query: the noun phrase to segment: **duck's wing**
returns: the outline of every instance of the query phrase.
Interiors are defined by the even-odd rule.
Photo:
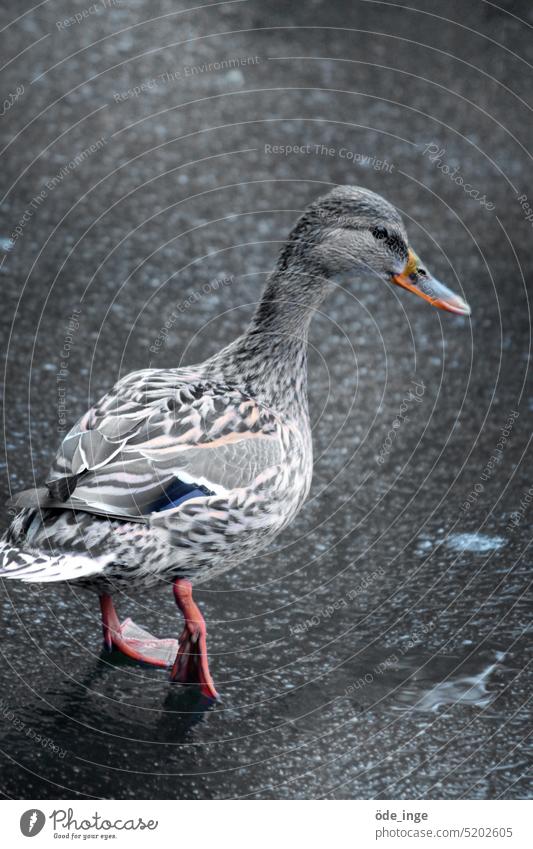
[[[129,520],[144,521],[150,513],[175,507],[188,498],[225,494],[231,490],[246,486],[262,472],[283,462],[283,429],[276,415],[237,388],[191,378],[177,382],[175,373],[152,371],[129,374],[75,425],[65,438],[57,455],[46,488],[26,492],[12,500],[11,505],[72,508]]]

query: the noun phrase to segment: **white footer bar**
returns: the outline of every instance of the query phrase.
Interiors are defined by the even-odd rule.
[[[292,849],[328,849],[332,847],[362,849],[372,846],[421,848],[430,847],[507,847],[511,849],[530,849],[533,845],[531,829],[532,802],[522,801],[228,801],[209,800],[193,801],[120,801],[10,801],[2,801],[2,844],[7,847],[30,846],[34,849],[65,845],[133,847],[180,847],[185,845],[208,849]]]

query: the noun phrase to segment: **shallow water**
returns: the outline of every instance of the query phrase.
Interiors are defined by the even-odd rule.
[[[465,533],[463,534],[452,534],[446,541],[446,545],[453,550],[460,552],[465,551],[482,554],[491,551],[500,549],[507,543],[503,537],[497,536],[492,537],[478,533],[473,534]]]
[[[495,651],[493,663],[485,663],[480,669],[479,658],[474,658],[476,668],[468,674],[456,674],[457,666],[441,680],[420,694],[420,698],[415,688],[413,706],[416,710],[437,712],[442,706],[461,704],[484,708],[491,704],[497,697],[498,691],[496,687],[491,688],[492,680],[496,671],[503,672],[505,668],[503,664],[505,653]],[[432,665],[431,670],[433,677],[440,677],[442,670],[436,675],[436,669]],[[467,660],[471,663],[473,657],[469,656]],[[408,688],[409,694],[413,691]]]
[[[285,2],[228,4],[183,15],[170,32],[169,17],[101,42],[102,36],[153,15],[145,0],[86,19],[66,35],[54,25],[69,9],[45,4],[9,31],[6,60],[48,32],[47,38],[5,68],[4,91],[25,80],[27,90],[0,125],[3,143],[23,132],[0,176],[5,191],[0,249],[41,187],[78,153],[103,136],[106,143],[48,194],[1,263],[3,337],[8,344],[4,397],[6,448],[4,495],[42,481],[64,429],[127,370],[200,361],[241,332],[279,247],[298,211],[330,184],[357,182],[383,194],[403,209],[415,249],[441,279],[464,292],[472,306],[472,321],[435,311],[421,301],[370,280],[334,294],[314,321],[310,341],[310,393],[316,471],[307,507],[267,554],[199,589],[197,597],[208,622],[211,668],[223,702],[213,706],[191,688],[168,684],[166,674],[102,653],[97,599],[69,587],[3,585],[1,592],[0,786],[4,796],[159,798],[522,798],[531,791],[528,769],[531,535],[531,388],[529,300],[524,285],[533,261],[533,239],[516,193],[529,191],[526,146],[531,127],[512,91],[527,101],[531,88],[528,69],[495,42],[529,58],[533,43],[518,17],[530,15],[529,3],[514,3],[514,18],[493,6],[451,2],[445,14],[464,26],[370,3],[312,3],[313,31],[307,7],[293,9],[289,30]],[[176,637],[182,628],[171,594],[160,591],[141,597],[117,596],[118,612],[159,637]],[[112,95],[179,67],[214,62],[229,56],[261,57],[232,74],[203,72],[115,102]],[[422,150],[433,140],[495,206],[492,214],[450,180]],[[337,153],[274,154],[265,145],[323,144]],[[411,44],[414,30],[419,44],[393,54],[390,43]],[[177,4],[162,0],[157,14],[172,13]],[[11,17],[30,6],[8,1]],[[151,51],[179,38],[181,47]]]

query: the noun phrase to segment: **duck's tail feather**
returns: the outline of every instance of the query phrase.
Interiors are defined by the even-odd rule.
[[[0,578],[16,579],[25,582],[41,582],[72,581],[101,573],[103,568],[102,562],[85,555],[71,554],[52,555],[40,550],[22,550],[5,538],[0,541]]]

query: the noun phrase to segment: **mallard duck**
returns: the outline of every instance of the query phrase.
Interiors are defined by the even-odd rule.
[[[337,187],[308,206],[290,232],[249,326],[242,335],[204,363],[186,368],[147,369],[127,374],[71,428],[60,447],[44,487],[22,492],[9,503],[17,512],[0,545],[0,576],[28,582],[64,581],[95,591],[100,597],[105,649],[115,649],[136,660],[170,669],[170,680],[199,685],[206,697],[217,698],[208,663],[205,621],[193,598],[192,587],[235,566],[269,544],[301,509],[310,488],[313,465],[307,398],[306,350],[308,330],[313,314],[339,280],[370,273],[385,284],[393,283],[454,314],[470,315],[468,304],[434,278],[410,247],[399,212],[381,196],[362,188],[348,186]],[[128,619],[120,623],[111,596],[121,589],[142,591],[170,583],[186,624],[179,639],[158,640]]]

